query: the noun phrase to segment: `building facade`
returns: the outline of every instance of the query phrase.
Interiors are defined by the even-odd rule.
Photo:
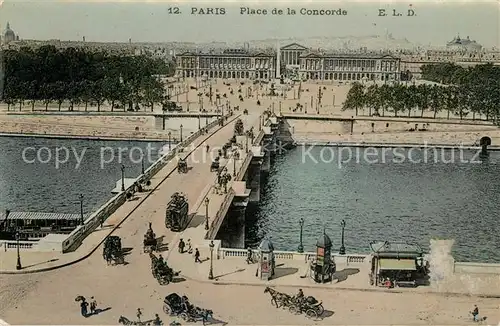
[[[393,81],[400,79],[400,58],[389,55],[364,53],[360,54],[349,54],[314,52],[303,46],[294,43],[274,51],[253,52],[245,49],[226,50],[220,53],[204,53],[186,52],[176,56],[177,66],[176,77],[230,78],[263,79],[273,79],[277,76],[291,77],[292,73],[302,79],[342,81],[371,80]]]
[[[396,81],[400,79],[400,59],[390,55],[364,54],[316,53],[312,52],[307,54],[302,54],[300,58],[300,66],[299,71],[300,75],[303,80],[322,80],[345,81],[376,80],[381,81]]]
[[[254,52],[243,49],[235,49],[231,50],[225,50],[220,53],[204,53],[186,52],[176,56],[177,67],[176,72],[176,77],[184,77],[191,78],[195,77],[214,78],[233,78],[237,79],[241,78],[250,79],[274,79],[276,76],[276,62],[274,53],[258,52]]]

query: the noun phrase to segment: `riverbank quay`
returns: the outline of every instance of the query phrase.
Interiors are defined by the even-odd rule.
[[[457,261],[455,271],[442,280],[432,280],[430,285],[413,288],[401,287],[389,289],[370,285],[369,279],[370,269],[370,256],[361,254],[333,255],[337,268],[333,281],[324,284],[316,283],[310,276],[310,259],[315,258],[315,253],[303,253],[283,251],[276,251],[276,264],[275,275],[270,281],[263,281],[256,277],[258,263],[248,264],[246,260],[247,251],[242,249],[220,248],[220,241],[214,241],[215,246],[212,264],[214,280],[209,280],[210,266],[210,252],[206,245],[200,250],[202,263],[195,263],[193,255],[186,253],[181,254],[176,250],[170,250],[168,257],[168,265],[176,270],[180,270],[183,277],[200,282],[210,283],[218,285],[240,285],[265,287],[314,288],[367,292],[410,293],[430,293],[445,296],[474,296],[488,298],[500,298],[500,264],[461,263]],[[470,264],[476,265],[476,270],[471,269]],[[256,260],[258,258],[258,251],[254,251]]]
[[[19,135],[33,137],[72,138],[95,139],[110,139],[167,140],[178,141],[182,138],[185,139],[192,134],[205,127],[216,119],[215,115],[173,116],[160,114],[152,115],[69,115],[49,114],[43,115],[37,114],[33,115],[27,114],[5,115],[0,115],[0,133],[9,136]]]
[[[0,137],[7,137],[30,138],[58,139],[90,140],[93,141],[129,141],[132,139],[126,136],[121,137],[105,136],[101,137],[87,136],[84,135],[80,136],[68,135],[64,134],[60,135],[52,134],[42,134],[32,133],[34,134],[26,133],[21,134],[19,133],[11,133],[1,132]],[[159,137],[147,138],[143,138],[137,137],[131,138],[135,141],[146,142],[164,142],[168,143],[168,139],[165,139],[165,136],[157,136]]]
[[[135,199],[121,202],[115,212],[110,215],[100,228],[98,219],[92,222],[96,229],[83,239],[80,245],[75,251],[63,254],[55,252],[45,253],[31,252],[27,250],[21,250],[21,258],[25,267],[19,271],[15,270],[16,258],[15,250],[0,252],[0,267],[3,273],[34,273],[64,267],[86,259],[95,251],[108,235],[126,232],[131,228],[132,232],[128,236],[136,235],[141,229],[141,236],[134,238],[134,248],[142,248],[142,235],[148,227],[148,220],[152,222],[155,230],[165,230],[165,206],[173,192],[182,191],[187,195],[189,202],[194,203],[201,193],[207,189],[207,185],[213,185],[215,176],[210,172],[211,156],[216,156],[218,148],[222,147],[233,134],[235,120],[240,116],[234,116],[222,127],[217,127],[215,131],[206,136],[196,137],[190,147],[185,147],[183,156],[191,152],[187,160],[190,169],[187,174],[175,173],[177,165],[177,159],[170,159],[151,179],[150,191],[143,193],[136,193]],[[259,116],[246,116],[241,118],[245,121],[246,119],[259,120]],[[206,144],[212,149],[210,153],[206,153]],[[125,248],[127,240],[122,240]],[[148,169],[158,169],[153,166]],[[75,235],[80,231],[74,230]],[[114,197],[125,195],[123,193]],[[169,181],[164,183],[167,177]]]
[[[409,149],[413,148],[422,149],[431,148],[451,150],[461,149],[463,150],[480,151],[482,147],[476,146],[465,146],[461,144],[447,144],[431,143],[427,144],[411,143],[378,143],[364,142],[360,143],[348,142],[319,142],[309,141],[305,142],[299,141],[295,143],[298,146],[304,146],[339,147],[339,148],[346,147],[369,148],[402,148]],[[489,146],[487,151],[500,151],[500,146]]]
[[[315,144],[342,144],[359,146],[382,144],[386,146],[404,144],[414,147],[423,146],[448,147],[452,148],[459,147],[479,147],[480,139],[485,136],[491,139],[491,149],[500,145],[500,129],[491,123],[480,121],[473,122],[467,121],[458,121],[452,122],[441,119],[419,119],[397,118],[392,119],[373,117],[361,117],[325,119],[318,119],[312,115],[283,115],[290,126],[290,131],[294,140],[298,143]]]

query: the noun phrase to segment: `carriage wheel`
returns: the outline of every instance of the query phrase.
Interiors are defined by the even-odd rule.
[[[293,305],[289,307],[289,311],[292,313],[297,314],[299,313],[299,308],[297,306]]]
[[[165,278],[162,280],[163,282],[162,286],[163,285],[167,285],[171,282],[170,281],[168,278]]]
[[[318,316],[322,316],[324,312],[324,306],[323,308],[322,304],[321,304],[316,307],[316,311]]]
[[[307,309],[306,312],[306,316],[310,318],[318,318],[318,315],[316,311],[312,309]]]
[[[186,321],[187,322],[189,318],[188,314],[184,312],[183,312],[179,314],[179,317]]]

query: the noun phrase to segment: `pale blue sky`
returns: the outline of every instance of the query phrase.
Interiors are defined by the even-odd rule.
[[[386,29],[396,38],[406,38],[410,41],[424,44],[443,45],[458,33],[463,37],[468,35],[486,47],[499,46],[500,41],[499,30],[500,2],[454,2],[438,3],[418,1],[412,5],[416,13],[416,17],[378,17],[378,8],[394,8],[405,12],[409,7],[409,2],[398,2],[386,3],[370,2],[366,3],[342,1],[267,2],[209,2],[205,1],[187,2],[180,6],[181,15],[168,15],[168,8],[177,5],[173,2],[160,1],[139,3],[127,1],[101,2],[31,0],[33,1],[5,0],[0,11],[0,21],[3,30],[8,20],[12,28],[24,39],[46,39],[79,40],[85,35],[88,41],[117,41],[124,42],[131,38],[135,41],[153,42],[184,41],[198,42],[217,41],[240,41],[276,38],[331,36],[363,36],[376,34],[383,35]],[[292,7],[296,9],[303,7],[333,9],[343,8],[348,11],[347,16],[306,17],[298,14],[294,16],[240,16],[239,6],[248,6],[254,8]],[[208,7],[226,7],[226,16],[198,16],[189,14],[191,7]]]

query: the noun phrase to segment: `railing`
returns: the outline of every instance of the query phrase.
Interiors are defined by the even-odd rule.
[[[253,153],[251,151],[247,153],[246,152],[246,156],[244,161],[243,161],[241,166],[235,179],[235,181],[240,181],[242,180],[251,161],[253,157]]]
[[[233,201],[235,194],[234,190],[231,187],[228,191],[224,200],[217,212],[217,213],[210,226],[210,228],[206,235],[206,239],[215,239],[215,238],[220,227],[225,217],[226,213]]]
[[[500,274],[500,264],[488,263],[482,263],[462,262],[454,262],[454,272],[462,274],[496,274],[496,275]]]
[[[0,247],[3,247],[5,252],[6,251],[12,249],[17,249],[17,241],[13,240],[1,240],[0,243]],[[19,248],[24,250],[29,249],[27,250],[32,249],[36,247],[37,243],[36,242],[26,241],[19,241]]]
[[[316,259],[316,253],[310,252],[301,253],[297,252],[289,251],[279,251],[275,250],[274,253],[276,259],[293,260],[301,260],[307,262]],[[345,255],[331,254],[334,261],[338,263],[343,263],[348,265],[353,264],[362,264],[368,261],[368,255],[355,254],[349,255]],[[246,257],[248,251],[244,249],[220,248],[217,256],[223,259],[227,258],[236,257]],[[254,250],[254,256],[258,258],[259,256],[258,250]]]
[[[133,189],[135,183],[139,184],[147,182],[171,160],[175,157],[180,148],[186,147],[202,134],[202,130],[199,130],[192,134],[168,153],[164,155],[146,169],[144,173],[137,177],[134,183],[126,189],[113,197],[96,211],[87,218],[82,226],[77,227],[62,243],[62,252],[65,253],[76,249],[87,235],[94,231],[101,222],[105,220],[119,208],[126,200],[127,193]],[[204,129],[210,129],[220,123],[216,120],[207,125]],[[230,116],[229,114],[225,118]]]

